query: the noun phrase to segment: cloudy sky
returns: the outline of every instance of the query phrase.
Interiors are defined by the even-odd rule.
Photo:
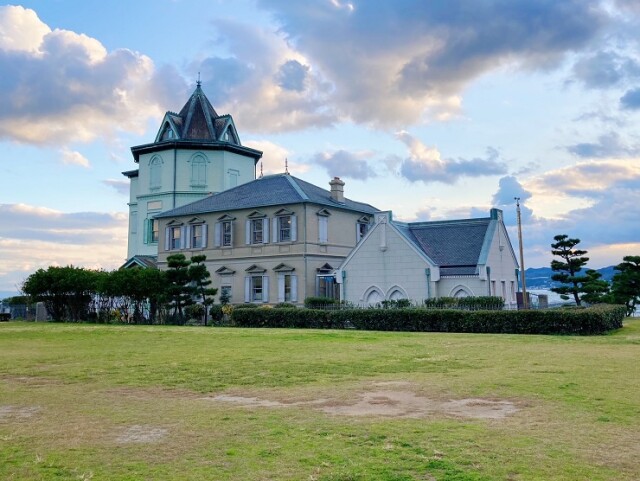
[[[126,259],[127,181],[120,172],[136,168],[129,147],[153,141],[165,110],[178,111],[188,98],[200,73],[204,90],[219,113],[232,113],[243,144],[264,150],[264,173],[282,172],[287,157],[291,173],[325,188],[333,175],[344,179],[346,197],[370,203],[404,221],[486,216],[491,206],[503,209],[517,250],[514,197],[521,197],[526,267],[548,266],[550,245],[557,233],[580,238],[595,268],[620,262],[624,255],[640,255],[640,3],[636,0],[389,0],[229,1],[201,0],[38,0],[0,6],[0,292],[17,290],[23,279],[39,267],[68,264],[114,269]]]

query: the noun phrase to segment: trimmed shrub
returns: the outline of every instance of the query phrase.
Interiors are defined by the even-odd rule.
[[[223,305],[219,304],[214,304],[210,306],[209,312],[212,324],[217,325],[221,323],[224,318],[223,307]]]
[[[585,335],[602,334],[621,327],[626,312],[624,306],[598,305],[590,308],[510,311],[489,310],[435,309],[415,308],[411,309],[348,309],[332,311],[305,309],[234,310],[232,314],[232,324],[241,327],[318,328],[331,328],[335,329],[354,328],[360,330],[423,332],[499,333],[520,334],[552,334]]]
[[[273,308],[295,309],[298,307],[294,304],[286,302],[281,302],[274,305]]]
[[[233,309],[235,310],[242,309],[256,309],[260,307],[260,305],[251,303],[247,303],[243,304],[237,304],[233,305]]]
[[[239,327],[261,327],[284,328],[314,328],[318,329],[339,328],[344,326],[336,324],[330,317],[330,311],[309,309],[294,309],[234,310],[231,316],[232,325]]]
[[[477,296],[473,297],[466,297],[462,298],[444,297],[423,300],[423,306],[427,308],[446,309],[484,310],[502,310],[504,307],[504,301],[501,297],[495,296]]]
[[[404,309],[408,308],[413,307],[409,299],[399,299],[395,300],[384,300],[380,302],[382,309]]]
[[[332,306],[337,304],[340,302],[336,299],[327,297],[307,297],[304,301],[304,306],[309,309],[319,309],[323,308],[327,306]]]

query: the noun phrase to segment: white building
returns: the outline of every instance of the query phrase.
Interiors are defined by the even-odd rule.
[[[496,296],[502,297],[507,305],[516,305],[517,274],[518,264],[499,209],[491,209],[489,217],[485,218],[427,222],[405,223],[393,221],[390,211],[376,214],[376,223],[356,246],[336,272],[336,279],[340,286],[341,299],[360,305],[374,305],[384,300],[409,299],[418,303],[425,299],[441,297]]]

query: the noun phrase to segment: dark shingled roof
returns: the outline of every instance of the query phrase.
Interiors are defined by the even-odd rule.
[[[232,118],[229,114],[218,115],[198,83],[196,89],[179,113],[167,112],[156,138],[156,142],[166,140],[162,138],[168,120],[172,125],[175,136],[169,139],[175,141],[194,141],[217,142],[224,141],[223,135],[228,128],[233,130],[232,143],[240,145]]]
[[[404,224],[394,223],[407,239],[411,242],[441,268],[441,275],[478,275],[477,267],[491,218],[411,223]]]
[[[331,199],[330,192],[300,179],[287,174],[277,174],[263,177],[194,202],[156,215],[155,218],[161,218],[219,212],[241,209],[258,209],[269,206],[293,204],[304,202],[313,203],[331,207],[372,214],[379,210],[374,207],[365,203],[356,202],[345,198],[345,203],[339,203]]]

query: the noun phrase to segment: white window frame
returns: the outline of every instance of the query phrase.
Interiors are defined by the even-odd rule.
[[[257,274],[250,274],[245,277],[245,303],[269,303],[269,278],[267,275]],[[257,285],[258,279],[260,283],[259,288]]]
[[[294,303],[297,302],[297,276],[290,272],[284,272],[278,274],[278,302],[290,302]]]

